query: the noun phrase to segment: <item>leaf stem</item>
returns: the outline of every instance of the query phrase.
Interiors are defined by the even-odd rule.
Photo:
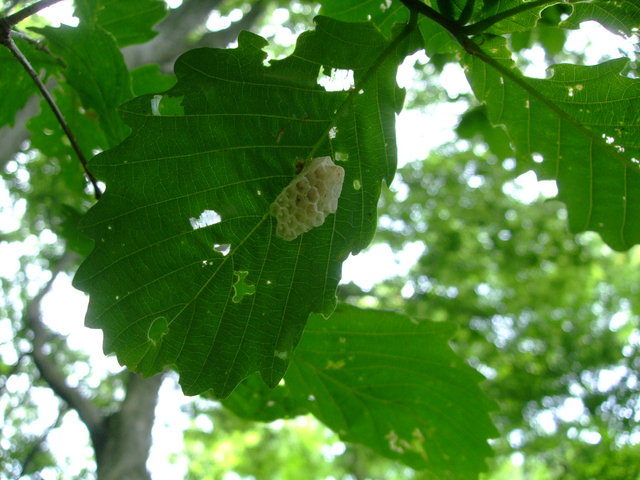
[[[70,142],[73,149],[77,155],[84,171],[86,175],[93,187],[95,199],[100,199],[103,194],[98,184],[97,180],[88,169],[86,157],[84,155],[65,119],[52,96],[28,60],[17,46],[9,34],[0,38],[0,42],[8,48],[30,76],[45,99]],[[39,3],[53,3],[49,0],[47,0]]]
[[[431,7],[418,0],[400,0],[411,12],[415,12],[424,16],[436,22],[447,30],[458,40],[462,32],[462,28],[453,20],[443,15]]]

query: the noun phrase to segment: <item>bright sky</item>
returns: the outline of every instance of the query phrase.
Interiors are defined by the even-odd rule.
[[[87,300],[85,296],[71,287],[71,279],[63,275],[56,282],[43,304],[45,322],[53,329],[68,337],[69,347],[91,353],[94,383],[106,374],[121,370],[115,359],[101,354],[101,332],[84,328],[83,321]],[[399,164],[403,165],[413,160],[425,158],[432,149],[443,143],[454,139],[453,129],[466,107],[463,102],[431,106],[422,111],[402,111],[397,120]],[[182,478],[187,467],[184,462],[176,464],[168,462],[170,455],[182,451],[181,431],[187,426],[188,419],[183,415],[176,415],[180,405],[188,401],[177,389],[173,381],[167,381],[163,387],[157,412],[158,420],[154,428],[154,442],[149,464],[155,480]],[[344,264],[342,283],[353,281],[367,289],[387,277],[406,274],[426,248],[419,242],[412,242],[401,252],[395,253],[386,245],[374,245],[368,252],[348,259]],[[588,22],[570,35],[567,49],[586,52],[587,63],[594,64],[604,57],[618,57],[620,50],[633,57],[634,43],[611,34],[594,22]],[[49,445],[56,456],[69,462],[69,473],[78,468],[77,457],[71,457],[70,452],[84,451],[90,457],[89,440],[85,429],[73,415],[68,415],[62,427],[51,435]],[[21,268],[16,257],[27,252],[37,253],[39,242],[55,243],[55,236],[45,234],[45,238],[32,238],[22,245],[0,243],[0,277],[13,278]],[[540,194],[553,195],[555,187],[554,182],[538,184],[533,173],[515,180],[510,194],[521,197],[525,201],[530,201]],[[451,96],[469,91],[469,86],[460,67],[456,65],[448,65],[440,78]],[[71,3],[67,0],[46,10],[47,17],[54,25],[58,22],[75,25]],[[0,231],[10,231],[16,228],[24,206],[19,203],[14,211],[0,209]],[[535,47],[525,54],[536,63],[525,72],[530,76],[545,77],[544,51]],[[405,62],[397,75],[400,86],[412,86],[415,73],[412,66],[417,58],[427,59],[422,52]],[[51,391],[40,389],[34,394],[42,396],[42,424],[45,429],[51,422]],[[210,29],[225,28],[226,23],[235,19],[213,15],[209,20]],[[291,33],[279,27],[271,27],[278,40],[284,43],[295,40]],[[565,416],[575,415],[581,411],[582,405],[565,405],[559,413]],[[0,320],[0,346],[11,333],[5,320]],[[43,272],[34,267],[27,275],[41,285]],[[0,186],[0,205],[10,204],[6,188],[2,182]],[[553,419],[539,418],[540,424],[550,429],[554,426]],[[4,351],[0,348],[0,355],[9,362]],[[288,15],[285,9],[276,15]]]

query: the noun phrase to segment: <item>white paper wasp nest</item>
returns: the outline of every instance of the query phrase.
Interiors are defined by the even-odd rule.
[[[283,190],[271,205],[270,212],[277,219],[276,236],[288,241],[293,240],[303,233],[323,224],[328,215],[336,212],[339,199],[344,179],[344,169],[334,164],[329,156],[315,158],[308,162],[301,171]]]

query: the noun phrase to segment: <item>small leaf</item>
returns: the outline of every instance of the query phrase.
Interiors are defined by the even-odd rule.
[[[144,43],[153,38],[157,33],[151,28],[164,17],[167,11],[165,2],[161,0],[137,0],[133,2],[129,0],[110,0],[102,2],[102,7],[97,14],[96,23],[113,35],[120,47]]]
[[[132,96],[129,74],[121,53],[112,36],[98,27],[81,26],[71,27],[63,26],[59,28],[48,27],[33,29],[47,38],[52,52],[64,60],[66,67],[64,74],[67,81],[78,93],[86,109],[94,109],[98,115],[102,127],[111,145],[117,144],[127,134],[127,129],[118,116],[117,107]]]
[[[3,47],[0,51],[0,83],[3,93],[0,97],[0,127],[7,124],[13,125],[16,112],[23,108],[30,96],[37,91],[35,84],[29,75],[8,49]],[[32,44],[16,37],[15,42],[18,47],[27,58],[35,70],[39,72],[44,69],[46,73],[45,80],[53,72],[59,70],[59,66],[51,56],[44,53]]]
[[[504,124],[516,148],[519,159],[537,172],[540,179],[557,179],[560,199],[567,204],[570,229],[575,232],[590,230],[600,233],[607,244],[617,250],[625,250],[640,242],[640,148],[637,141],[640,136],[640,80],[626,77],[620,74],[629,60],[622,58],[594,66],[556,65],[549,68],[553,75],[550,79],[527,78],[514,68],[504,38],[492,38],[482,44],[482,51],[475,56],[467,55],[465,60],[469,80],[478,99],[486,103],[492,124]]]

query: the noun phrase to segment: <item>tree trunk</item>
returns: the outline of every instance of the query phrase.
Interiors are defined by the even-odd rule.
[[[92,432],[92,438],[96,457],[98,480],[150,480],[150,475],[146,467],[146,463],[151,445],[151,431],[153,426],[155,408],[162,379],[162,374],[146,379],[136,374],[130,373],[126,396],[117,412],[105,418],[101,429],[97,432]]]

